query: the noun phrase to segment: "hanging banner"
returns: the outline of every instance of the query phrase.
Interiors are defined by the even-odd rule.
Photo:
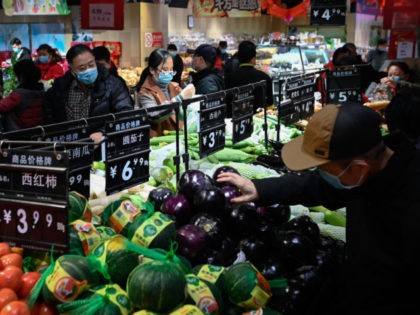
[[[254,17],[261,16],[261,0],[194,0],[193,7],[194,16],[197,18],[204,17]]]
[[[124,29],[124,0],[87,0],[81,2],[81,15],[82,29],[122,30]]]
[[[66,15],[70,14],[70,10],[68,8],[66,0],[43,1],[39,0],[2,0],[2,4],[4,11],[7,16],[28,15]]]
[[[306,16],[308,9],[310,5],[310,0],[303,0],[299,3],[296,4],[292,6],[287,5],[287,3],[285,8],[281,0],[262,0],[262,10],[268,14],[276,17],[281,18],[288,24],[290,24],[292,20],[296,17],[301,16]]]

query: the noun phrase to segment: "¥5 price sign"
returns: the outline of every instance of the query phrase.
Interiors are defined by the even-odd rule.
[[[106,168],[106,191],[108,195],[119,191],[123,189],[131,187],[141,183],[147,181],[149,177],[149,149],[133,153],[117,158],[108,160],[105,162]]]
[[[243,140],[248,138],[252,135],[253,131],[253,115],[252,113],[239,119],[235,120],[232,121],[233,125],[233,143],[236,143]]]
[[[17,246],[49,251],[53,244],[55,250],[59,252],[65,252],[67,249],[68,232],[67,228],[68,224],[68,212],[67,205],[26,201],[19,201],[4,199],[0,199],[0,223],[1,239]]]

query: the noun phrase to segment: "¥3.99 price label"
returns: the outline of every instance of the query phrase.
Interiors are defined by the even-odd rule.
[[[207,156],[212,153],[216,152],[223,149],[225,145],[225,130],[226,124],[222,124],[215,127],[204,130],[199,132],[199,155],[201,158]]]
[[[12,245],[31,249],[49,251],[53,245],[56,252],[66,252],[68,245],[68,209],[66,204],[59,204],[24,201],[17,201],[6,199],[0,199],[0,239],[7,242]]]

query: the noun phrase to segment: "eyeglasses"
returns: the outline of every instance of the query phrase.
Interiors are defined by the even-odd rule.
[[[161,73],[165,74],[169,74],[173,76],[175,76],[177,72],[172,70],[172,71],[159,70],[158,68],[158,72]]]

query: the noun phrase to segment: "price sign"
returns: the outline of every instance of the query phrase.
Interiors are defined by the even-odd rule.
[[[351,69],[341,69],[329,72],[327,75],[327,102],[329,103],[336,104],[346,102],[362,102],[360,73],[358,68],[353,68]]]
[[[69,190],[72,191],[76,191],[81,194],[87,198],[89,198],[90,194],[90,176],[91,166],[90,164],[88,165],[83,167],[70,170],[69,173],[68,179],[69,185]]]
[[[200,111],[206,110],[220,106],[225,104],[225,94],[224,92],[221,92],[217,93],[213,93],[208,95],[206,100],[202,101],[200,104]]]
[[[237,120],[232,120],[233,126],[233,143],[236,143],[243,140],[248,138],[252,135],[253,131],[253,115],[252,113],[250,114],[242,117]]]
[[[13,150],[4,150],[0,158],[0,195],[15,198],[23,198],[41,200],[46,200],[65,199],[67,195],[68,184],[67,177],[68,158],[66,153],[62,152],[32,151]]]
[[[0,198],[0,239],[9,243],[10,245],[37,250],[50,251],[53,245],[56,252],[63,253],[67,251],[68,247],[68,209],[67,204],[44,203],[19,200],[15,200]]]
[[[200,158],[207,156],[224,148],[225,142],[225,130],[226,124],[222,124],[199,132],[199,152]]]
[[[245,98],[235,101],[232,102],[232,119],[237,119],[250,114],[253,114],[253,107],[254,97],[253,96]]]
[[[293,124],[299,121],[300,119],[300,110],[301,110],[300,106],[294,106],[296,105],[292,102],[293,101],[289,99],[287,100],[281,101],[279,105],[278,106],[278,114],[283,122],[286,126],[289,125]]]
[[[112,159],[108,159],[105,163],[106,171],[106,191],[108,195],[136,185],[146,181],[149,179],[149,156],[150,148],[145,150],[139,151]]]
[[[294,101],[293,100],[293,104],[296,110],[299,114],[300,119],[306,119],[312,116],[314,112],[314,97],[308,97],[310,98]]]
[[[224,104],[219,106],[204,110],[199,111],[199,126],[198,130],[200,130],[205,129],[210,127],[224,122],[226,111],[226,104],[225,106]]]
[[[311,5],[311,25],[345,25],[346,15],[346,4],[342,5]]]
[[[117,156],[121,156],[125,154],[129,151],[131,152],[149,147],[150,139],[149,125],[144,126],[135,128],[116,132],[109,133],[107,134],[106,149],[106,156],[111,159]]]
[[[141,116],[127,118],[125,119],[121,119],[117,121],[109,122],[106,126],[106,133],[110,133],[123,131],[131,129],[137,128],[146,124],[147,117],[145,115],[141,115]]]

